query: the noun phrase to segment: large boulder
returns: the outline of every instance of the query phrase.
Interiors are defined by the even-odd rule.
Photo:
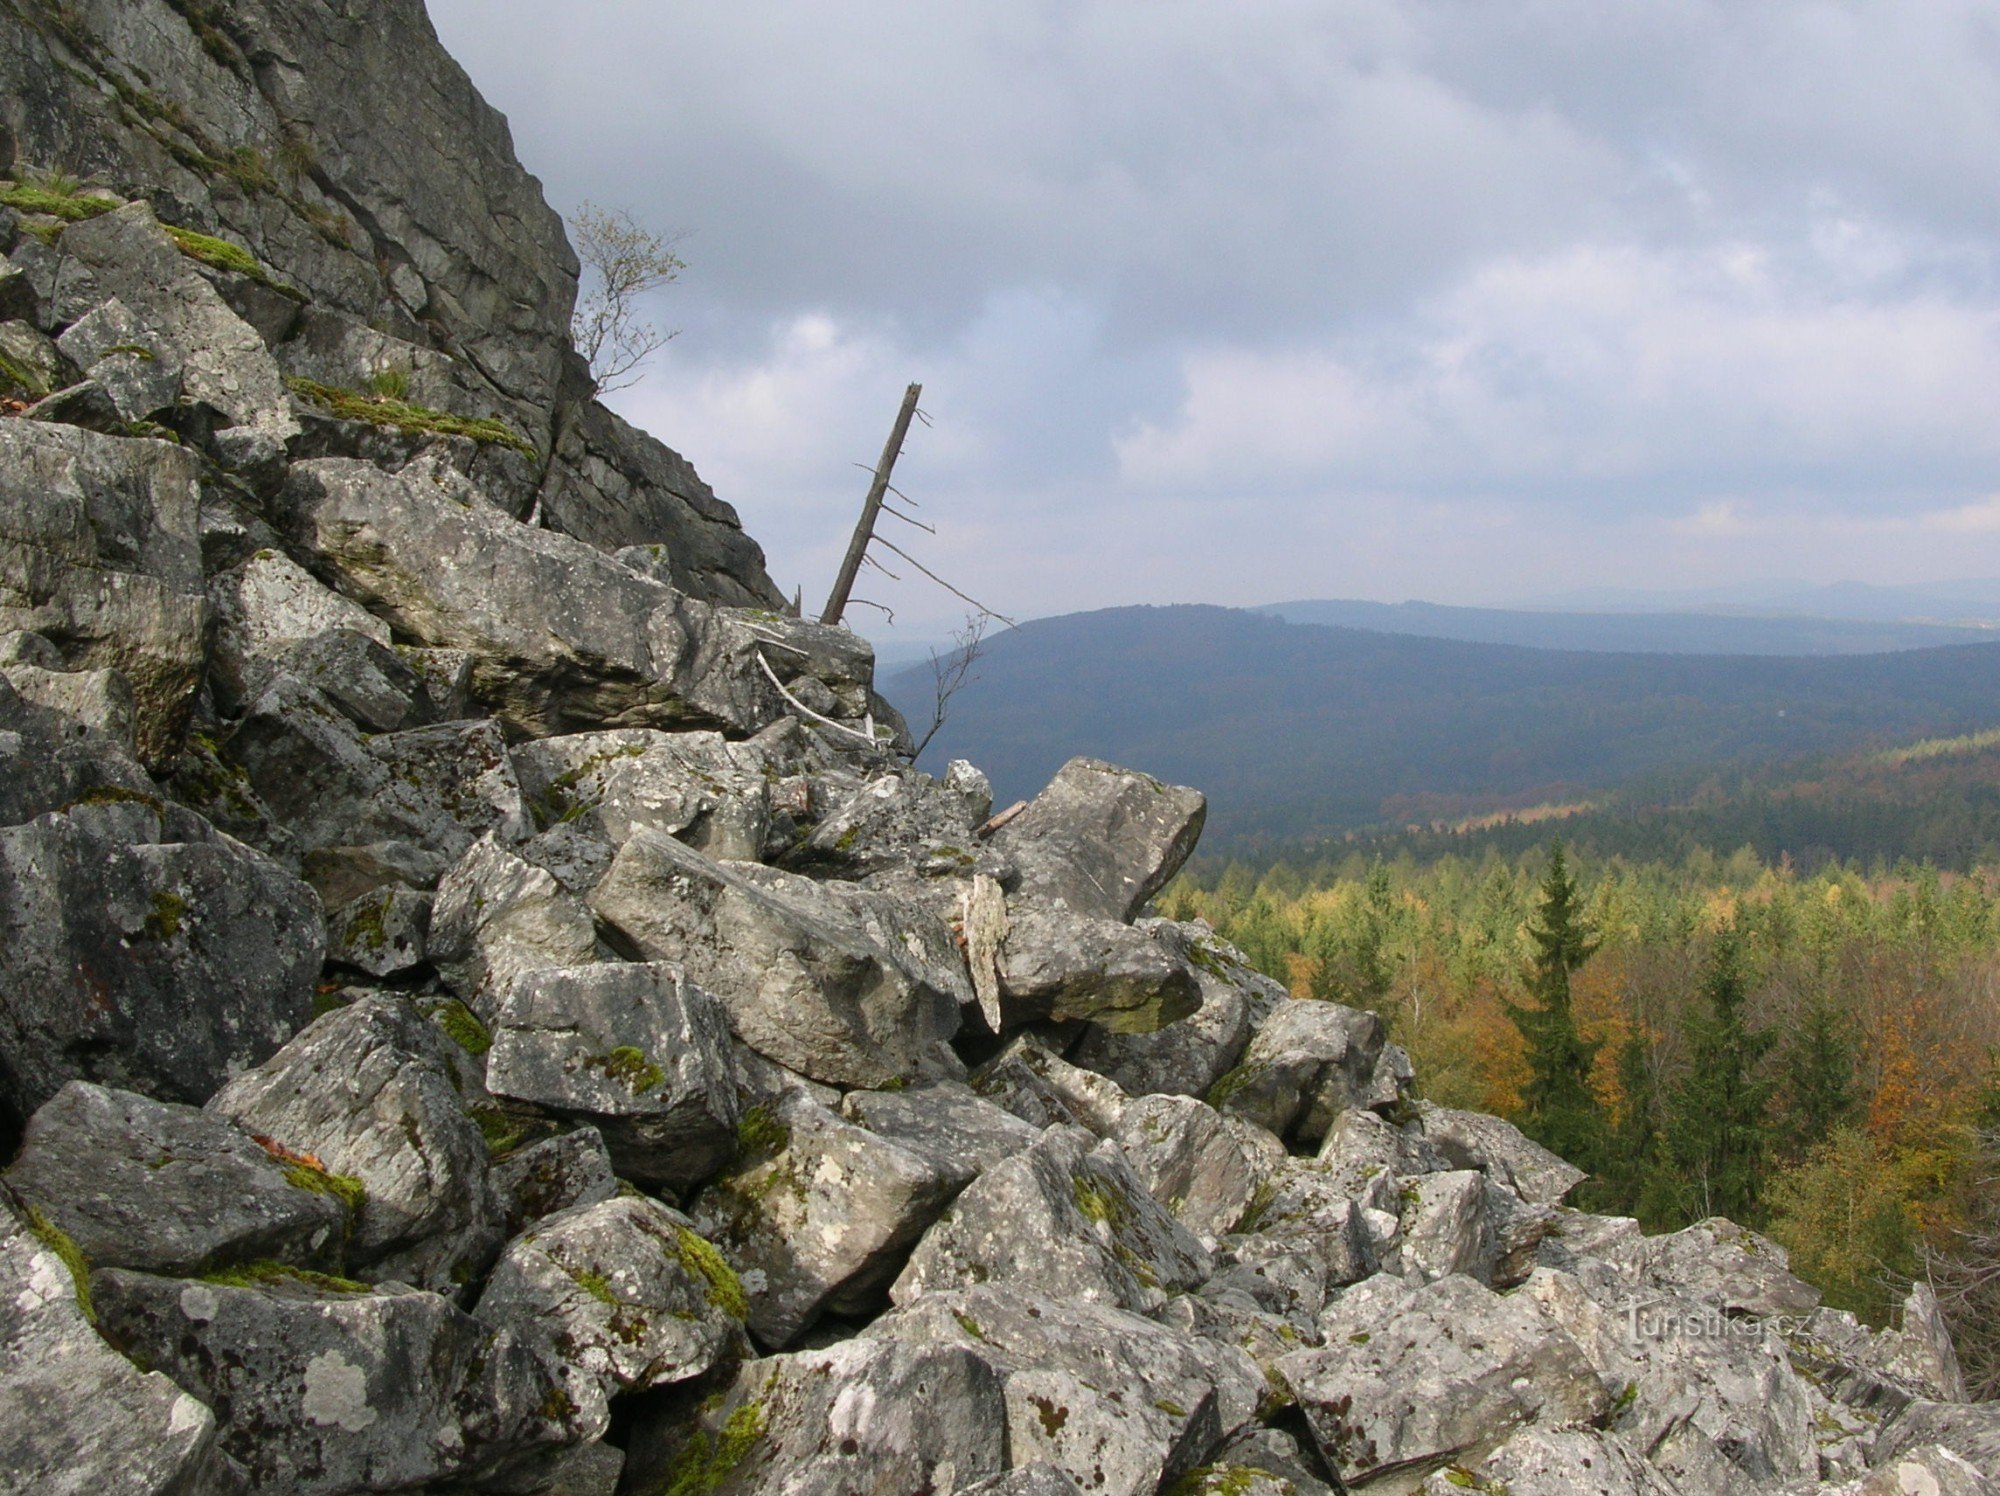
[[[1494,1116],[1420,1102],[1418,1106],[1418,1129],[1455,1169],[1477,1169],[1530,1204],[1556,1205],[1589,1175],[1530,1139],[1511,1124]]]
[[[749,865],[717,862],[658,832],[635,832],[589,899],[591,908],[646,958],[678,961],[693,980],[723,1001],[735,1033],[751,1048],[811,1079],[834,1085],[876,1087],[893,1080],[949,1074],[957,1067],[945,1043],[957,1029],[961,994],[970,999],[970,981],[940,920],[899,900]]]
[[[1628,1270],[1645,1286],[1714,1306],[1725,1313],[1762,1317],[1776,1315],[1806,1317],[1820,1304],[1820,1291],[1790,1273],[1785,1248],[1724,1218],[1716,1217],[1670,1234],[1652,1237],[1626,1237],[1599,1250],[1599,1256]]]
[[[1156,1199],[1197,1235],[1218,1236],[1239,1230],[1266,1191],[1267,1181],[1287,1157],[1282,1144],[1268,1133],[1234,1118],[1226,1118],[1192,1097],[1160,1095],[1137,1098],[1126,1107],[1110,1135],[1119,1145],[1125,1159]]]
[[[654,1200],[617,1198],[548,1216],[510,1243],[487,1280],[475,1313],[490,1324],[514,1328],[523,1340],[540,1348],[580,1411],[574,1421],[594,1435],[608,1426],[608,1399],[705,1374],[738,1345],[748,1307],[740,1281],[714,1248],[696,1234],[687,1218]]]
[[[552,531],[521,525],[486,504],[457,470],[425,453],[393,474],[350,458],[299,462],[291,468],[284,499],[292,538],[313,552],[341,590],[423,645],[465,650],[474,656],[473,691],[480,703],[518,731],[535,737],[608,727],[718,726],[752,733],[783,713],[783,703],[756,663],[757,640],[751,627],[637,573],[582,542]]]
[[[1178,870],[1196,845],[1205,818],[1206,800],[1197,790],[1168,786],[1146,775],[1086,757],[1071,759],[1033,802],[994,836],[996,849],[1019,867],[1022,893],[1064,903],[1077,914],[1129,923]]]
[[[1041,1130],[978,1095],[963,1082],[941,1081],[934,1084],[891,1091],[850,1091],[839,1106],[843,1116],[900,1145],[928,1158],[962,1185],[1036,1144]]]
[[[1595,1419],[1610,1409],[1611,1395],[1589,1361],[1560,1325],[1526,1295],[1498,1296],[1467,1277],[1447,1277],[1419,1288],[1379,1275],[1345,1294],[1321,1317],[1325,1348],[1298,1352],[1279,1361],[1279,1369],[1296,1395],[1321,1456],[1352,1487],[1453,1458],[1478,1457],[1524,1425],[1556,1426]]]
[[[1200,1006],[1190,1015],[1149,1033],[1128,1033],[1092,1024],[1068,1054],[1075,1063],[1111,1078],[1132,1095],[1167,1093],[1201,1097],[1238,1062],[1255,1029],[1289,996],[1283,985],[1253,970],[1239,951],[1216,939],[1205,925],[1162,922],[1141,923],[1152,938],[1179,952],[1197,982]]]
[[[1115,921],[1074,913],[1056,902],[1024,897],[1008,901],[1006,929],[998,961],[999,1014],[1006,1029],[1035,1021],[1085,1019],[1111,1031],[1143,1033],[1160,1029],[1196,1012],[1203,999],[1193,971],[1175,947],[1150,933]]]
[[[520,1099],[565,1117],[588,1121],[597,1129],[621,1173],[658,1187],[682,1190],[708,1177],[729,1160],[736,1144],[739,1111],[726,1016],[719,1003],[672,966],[658,963],[612,963],[541,971],[515,979],[497,1008],[487,1063],[487,1086],[497,1096]]]
[[[190,1104],[202,1102],[231,1075],[266,1059],[310,1018],[324,941],[319,905],[310,890],[259,853],[219,837],[187,812],[171,812],[146,796],[112,797],[0,831],[0,1105],[23,1119],[72,1079],[88,1079]],[[198,841],[158,841],[168,831],[206,836]]]
[[[1252,1419],[1264,1383],[1247,1357],[1109,1305],[1041,1294],[1025,1286],[993,1286],[929,1295],[880,1318],[864,1332],[865,1340],[966,1348],[1000,1371],[1005,1380],[1008,1451],[1013,1466],[1054,1465],[1086,1490],[1121,1496],[1150,1496],[1204,1463],[1223,1440]]]
[[[772,1109],[753,1111],[744,1121],[742,1154],[736,1167],[704,1189],[691,1208],[698,1228],[722,1247],[741,1272],[749,1297],[749,1327],[764,1345],[782,1349],[826,1313],[861,1314],[873,1311],[913,1245],[963,1183],[928,1157],[844,1120],[802,1096],[794,1096]]]
[[[90,1264],[188,1276],[252,1260],[276,1260],[312,1266],[338,1262],[353,1220],[349,1204],[324,1172],[278,1158],[240,1129],[200,1110],[72,1081],[32,1117],[6,1182],[76,1243]]]
[[[582,966],[594,961],[598,947],[594,923],[587,908],[547,871],[521,858],[489,834],[473,844],[440,880],[427,935],[427,955],[448,987],[468,1004],[491,1016],[519,980],[534,972]]]
[[[1209,1252],[1154,1199],[1114,1145],[1103,1145],[1081,1128],[1056,1127],[1015,1158],[986,1170],[925,1236],[894,1285],[891,1296],[902,1305],[932,1294],[984,1283],[1005,1284],[1069,1300],[1110,1304],[1139,1312],[1158,1310],[1170,1293],[1195,1287],[1213,1270]]]
[[[511,1331],[486,1325],[439,1296],[396,1286],[369,1293],[359,1285],[278,1271],[246,1272],[221,1281],[186,1281],[114,1269],[95,1276],[94,1290],[107,1333],[200,1399],[220,1409],[220,1444],[248,1473],[252,1488],[307,1493],[400,1490],[449,1477],[474,1478],[542,1448],[582,1437],[580,1416],[537,1355]]]
[[[122,799],[135,805],[158,800],[158,788],[123,743],[77,719],[75,715],[14,684],[27,666],[0,668],[0,826],[17,825],[88,800]],[[32,634],[0,635],[0,654],[43,653],[54,661],[54,649]]]
[[[1275,1008],[1254,1035],[1239,1065],[1216,1082],[1206,1098],[1220,1110],[1258,1124],[1274,1134],[1308,1143],[1320,1142],[1342,1111],[1375,1102],[1377,1062],[1384,1056],[1384,1028],[1378,1015],[1329,1002],[1297,999]]]
[[[852,1339],[830,1347],[759,1359],[744,1365],[724,1394],[699,1407],[690,1418],[640,1422],[634,1431],[630,1466],[647,1490],[714,1493],[786,1492],[794,1496],[846,1496],[858,1492],[964,1492],[976,1481],[1007,1467],[1008,1414],[1002,1375],[981,1355],[962,1346]]]
[[[356,1269],[427,1285],[449,1285],[462,1266],[478,1266],[497,1244],[497,1211],[490,1195],[487,1146],[479,1128],[462,1108],[447,1039],[400,998],[372,994],[323,1016],[263,1065],[237,1078],[212,1097],[207,1109],[359,1183],[364,1193],[348,1253]]]
[[[1678,1496],[1679,1489],[1638,1451],[1617,1435],[1589,1429],[1547,1429],[1531,1427],[1521,1431],[1476,1465],[1455,1464],[1429,1477],[1421,1488],[1424,1496],[1458,1496],[1462,1491],[1557,1492],[1588,1492],[1592,1496]]]
[[[616,849],[641,829],[677,837],[713,858],[757,861],[763,852],[770,819],[763,755],[748,746],[731,744],[714,732],[663,733],[645,728],[568,735],[521,744],[513,750],[515,767],[539,825],[572,825]]]
[[[167,442],[109,437],[71,427],[17,420],[0,422],[0,632],[31,629],[52,643],[68,669],[115,667],[132,687],[139,754],[150,763],[172,756],[200,681],[207,610],[196,531],[199,497],[194,456]]]
[[[0,1202],[0,1482],[10,1491],[86,1496],[129,1492],[136,1496],[191,1496],[230,1488],[211,1410],[157,1371],[144,1372],[101,1340],[80,1299],[88,1285],[73,1275],[85,1271],[79,1259],[58,1249],[59,1238],[45,1228],[37,1232],[9,1206]]]

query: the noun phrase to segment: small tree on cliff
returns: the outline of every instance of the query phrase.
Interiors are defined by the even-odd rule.
[[[640,314],[642,296],[675,279],[686,264],[673,253],[669,240],[639,225],[628,212],[607,210],[585,202],[570,224],[583,274],[580,296],[572,318],[572,340],[591,367],[595,392],[600,394],[633,384],[638,367],[676,333],[662,333]]]
[[[1520,1125],[1532,1138],[1581,1167],[1596,1172],[1601,1163],[1607,1118],[1588,1080],[1601,1041],[1585,1040],[1578,1030],[1571,1000],[1571,975],[1596,952],[1600,943],[1583,918],[1578,893],[1560,841],[1552,843],[1549,869],[1543,883],[1537,921],[1528,929],[1536,950],[1525,980],[1530,1003],[1505,1003],[1507,1014],[1525,1041],[1529,1077],[1524,1088]]]

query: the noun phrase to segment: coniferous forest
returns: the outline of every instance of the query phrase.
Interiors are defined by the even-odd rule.
[[[1832,1303],[1879,1322],[1917,1277],[1938,1288],[1978,1396],[2000,1392],[2000,1057],[2000,870],[1829,862],[1809,874],[1748,849],[1724,856],[1700,847],[1670,859],[1574,854],[1547,840],[1521,854],[1371,856],[1360,850],[1305,866],[1211,862],[1192,869],[1162,899],[1165,914],[1206,920],[1294,993],[1377,1009],[1414,1060],[1422,1095],[1441,1104],[1497,1111],[1593,1173],[1580,1204],[1638,1216],[1649,1230],[1669,1230],[1720,1214],[1769,1232]]]

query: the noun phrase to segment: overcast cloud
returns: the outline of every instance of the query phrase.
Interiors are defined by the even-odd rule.
[[[616,404],[694,461],[765,545],[779,584],[822,596],[904,384],[921,380],[933,426],[914,435],[898,479],[941,532],[907,548],[1002,611],[1029,616],[1129,602],[1259,602],[1314,595],[1488,602],[1591,585],[1693,586],[1758,576],[1909,581],[2000,574],[2000,14],[1991,0],[1507,0],[995,0],[966,7],[867,0],[759,0],[728,6],[613,1],[429,0],[441,36],[513,125],[520,154],[562,211],[591,199],[678,233],[689,269],[653,310],[681,334]],[[900,635],[936,636],[963,610],[909,576],[862,589],[897,608]]]

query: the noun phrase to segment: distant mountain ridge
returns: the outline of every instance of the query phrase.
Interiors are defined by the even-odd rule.
[[[1652,613],[1473,608],[1414,601],[1393,604],[1355,600],[1310,600],[1271,604],[1251,610],[1297,623],[1346,627],[1403,635],[1592,652],[1791,656],[1861,654],[2000,641],[2000,628],[1848,617],[1679,611]]]
[[[1887,654],[1793,657],[1556,651],[1300,624],[1248,611],[1194,605],[1113,609],[1035,621],[991,639],[925,762],[968,756],[989,772],[1002,799],[1030,796],[1072,754],[1092,754],[1203,788],[1211,795],[1211,842],[1324,835],[1585,796],[1659,771],[1755,763],[1975,731],[2000,721],[2000,652],[1982,644]],[[927,665],[891,677],[886,694],[919,720],[928,720],[932,678]]]

